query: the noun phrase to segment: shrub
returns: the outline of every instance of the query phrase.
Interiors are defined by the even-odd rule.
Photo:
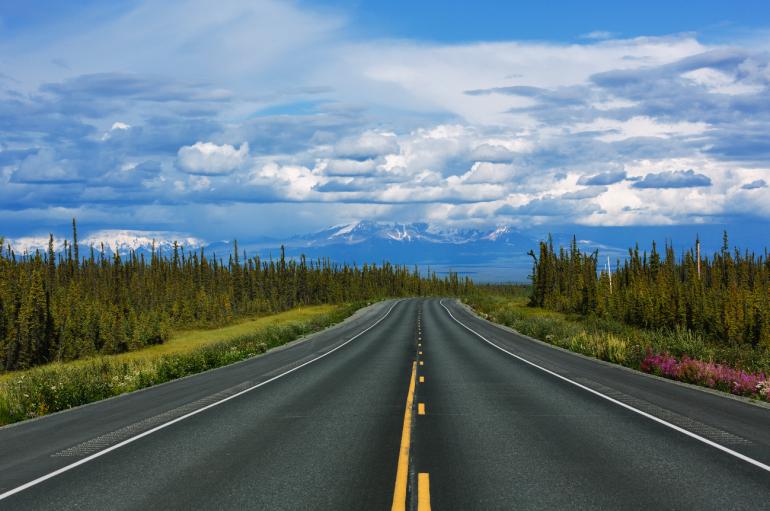
[[[66,409],[175,379],[225,365],[264,353],[270,348],[284,344],[304,334],[324,328],[340,321],[354,312],[359,305],[351,304],[304,322],[293,322],[282,325],[272,325],[254,332],[200,348],[189,353],[165,355],[151,361],[141,360],[117,362],[107,356],[77,365],[43,366],[24,373],[18,378],[0,384],[0,425],[19,421]]]

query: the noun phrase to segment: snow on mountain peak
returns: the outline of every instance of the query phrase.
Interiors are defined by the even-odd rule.
[[[167,250],[173,246],[175,240],[180,247],[191,248],[197,248],[206,245],[205,241],[186,234],[167,231],[156,231],[122,230],[107,229],[94,232],[85,237],[78,240],[78,244],[82,249],[92,246],[98,251],[103,243],[106,250],[121,253],[126,253],[132,250],[150,250],[154,242],[156,249]],[[48,236],[29,236],[6,240],[17,254],[33,254],[36,250],[47,251],[49,240]],[[54,250],[59,251],[63,249],[64,243],[64,238],[54,237]]]
[[[512,230],[510,226],[503,225],[499,226],[493,231],[484,236],[484,239],[488,239],[493,241],[506,234],[510,233]]]
[[[163,248],[172,247],[175,240],[180,247],[191,248],[197,248],[206,244],[203,240],[181,233],[162,231],[115,230],[114,230],[102,230],[91,234],[80,242],[82,245],[98,247],[102,244],[114,251],[121,252],[143,249],[150,249],[154,244],[156,248]]]

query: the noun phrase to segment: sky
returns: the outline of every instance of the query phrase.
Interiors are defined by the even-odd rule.
[[[95,1],[4,1],[0,7],[0,235],[15,237],[63,231],[74,216],[85,229],[132,229],[182,233],[208,240],[299,234],[361,219],[402,222],[422,221],[448,228],[506,225],[547,230],[578,226],[598,230],[714,225],[767,239],[770,229],[770,10],[762,1],[629,2],[368,2],[351,0],[303,1]]]

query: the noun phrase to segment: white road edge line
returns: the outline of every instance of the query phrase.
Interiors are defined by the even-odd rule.
[[[765,471],[770,472],[770,466],[710,440],[685,429],[668,422],[655,416],[619,401],[539,365],[509,351],[492,342],[457,319],[445,305],[441,299],[440,304],[454,321],[486,342],[495,348],[525,363],[604,399],[617,405],[670,428],[692,438],[755,466]]]
[[[367,328],[336,347],[300,365],[260,383],[227,397],[146,431],[64,467],[56,470],[17,487],[0,494],[0,501],[84,464],[151,434],[207,410],[231,400],[283,377],[319,360],[340,349],[367,332],[383,321],[402,300],[397,300],[381,318]]]

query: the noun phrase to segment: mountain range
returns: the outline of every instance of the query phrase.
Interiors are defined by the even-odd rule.
[[[334,261],[359,264],[389,262],[396,264],[414,265],[440,273],[453,271],[470,276],[478,281],[526,281],[533,262],[526,252],[537,247],[538,240],[545,239],[551,229],[537,226],[527,229],[519,229],[505,224],[487,229],[461,229],[445,228],[425,223],[399,223],[364,220],[330,227],[316,232],[279,238],[258,237],[238,240],[239,249],[263,258],[278,257],[280,246],[284,246],[289,257],[328,258]],[[702,224],[687,226],[645,226],[599,227],[571,225],[553,229],[555,245],[567,245],[575,234],[581,248],[600,251],[602,268],[608,255],[614,264],[627,255],[627,249],[637,242],[643,251],[655,240],[660,248],[666,243],[672,243],[678,252],[691,249],[697,235],[701,239],[704,256],[721,248],[724,225]],[[86,255],[90,245],[99,251],[103,243],[106,253],[127,253],[132,250],[147,254],[153,247],[165,254],[171,253],[175,241],[186,251],[204,249],[209,256],[228,257],[233,251],[233,241],[208,241],[180,232],[124,230],[96,230],[79,240],[81,254]],[[47,250],[48,236],[31,236],[6,240],[17,254],[32,254],[36,250]],[[766,235],[748,236],[731,236],[729,244],[761,253],[768,242]],[[63,237],[57,236],[55,250],[63,249]],[[758,226],[754,233],[763,233],[762,226]]]
[[[310,259],[329,258],[334,261],[361,264],[388,261],[394,264],[416,265],[440,273],[455,271],[485,280],[495,280],[502,275],[510,274],[514,268],[521,269],[529,265],[526,252],[536,244],[536,239],[509,226],[499,226],[493,229],[444,229],[425,223],[394,223],[369,221],[365,220],[331,227],[316,232],[283,238],[257,238],[250,240],[239,240],[239,249],[264,258],[277,257],[281,246],[285,247],[287,257],[298,257],[303,254]],[[97,252],[103,247],[106,253],[126,254],[132,251],[147,254],[154,248],[166,254],[171,252],[175,241],[187,251],[203,248],[207,254],[226,257],[233,251],[233,244],[230,240],[209,242],[182,233],[158,231],[114,230],[99,230],[79,240],[81,255],[92,245]],[[7,240],[17,254],[32,253],[36,250],[47,251],[48,236],[32,236]],[[56,251],[63,249],[63,240],[55,238]]]

